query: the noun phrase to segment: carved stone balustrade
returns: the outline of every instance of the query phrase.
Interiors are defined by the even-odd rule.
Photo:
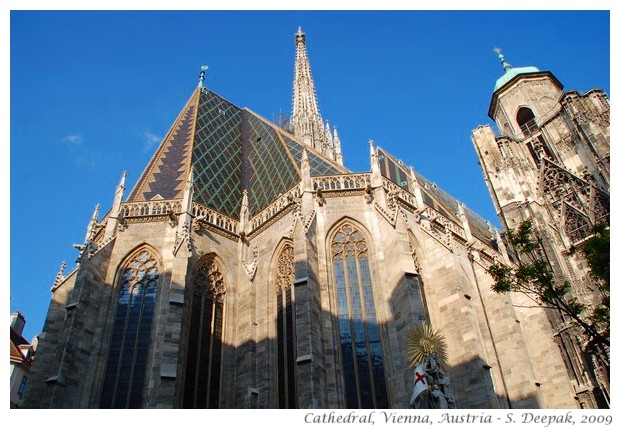
[[[237,234],[239,229],[239,221],[224,215],[212,209],[193,201],[192,209],[195,222],[202,221],[234,234]]]
[[[445,229],[463,238],[464,239],[466,237],[465,230],[451,220],[440,214],[439,212],[432,208],[427,206],[426,209],[432,221],[440,225]]]
[[[388,192],[395,192],[398,198],[403,202],[413,208],[418,208],[418,205],[414,195],[394,183],[388,179],[384,177],[383,180],[383,186]]]
[[[299,184],[280,196],[273,202],[250,220],[250,230],[253,231],[257,229],[291,204],[295,203],[302,195],[301,185]]]
[[[133,218],[146,218],[161,217],[171,212],[178,214],[182,211],[182,200],[162,200],[138,202],[128,202],[122,203],[120,211],[123,218],[129,220]],[[155,219],[147,219],[151,221]]]
[[[349,174],[345,175],[323,176],[312,177],[312,185],[314,190],[322,189],[324,191],[354,189],[364,189],[370,185],[370,173],[364,173],[362,174]]]

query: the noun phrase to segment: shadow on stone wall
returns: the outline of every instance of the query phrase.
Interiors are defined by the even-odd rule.
[[[277,390],[277,343],[275,338],[259,342],[248,341],[237,347],[224,343],[222,347],[222,375],[219,393],[220,408],[279,408]],[[304,395],[312,397],[310,401],[298,401],[299,405],[306,408],[342,408],[346,407],[344,372],[339,363],[340,352],[337,334],[330,338],[323,338],[324,326],[333,326],[334,332],[338,331],[338,317],[328,312],[312,311],[318,307],[311,302],[308,308],[313,315],[304,322],[298,318],[296,332],[310,332],[323,347],[295,363],[297,382],[296,388],[297,396]],[[414,321],[416,313],[410,283],[402,280],[389,301],[395,317],[388,322],[376,326],[381,334],[386,380],[389,393],[389,407],[394,408],[407,408],[413,384],[413,373],[407,366],[405,351],[404,332]],[[478,409],[501,408],[536,408],[541,406],[536,397],[506,398],[496,394],[489,367],[481,356],[445,369],[451,381],[459,408]],[[68,340],[66,344],[76,344],[60,332],[66,323],[66,297],[58,302],[54,298],[50,307],[51,317],[46,327],[49,331],[46,342],[33,366],[38,374],[25,394],[42,395],[52,387],[46,380],[52,373],[54,356],[58,354],[58,341]],[[75,408],[83,405],[96,407],[97,387],[90,391],[82,386],[66,385],[62,379],[52,382],[57,385],[56,393],[65,397],[51,403],[44,398],[31,398],[30,407],[44,407],[48,402],[52,407]],[[173,382],[171,407],[182,408],[185,367],[179,364],[177,380],[168,378],[159,380],[160,387]],[[75,360],[75,354],[69,353],[64,359],[74,358],[74,362],[66,362],[67,368],[75,368],[77,364],[83,364],[82,370],[92,361],[92,356],[84,355],[85,361]],[[81,310],[88,305],[93,305],[100,299],[106,300],[109,296],[109,289],[92,295],[93,301],[83,303]],[[84,329],[80,321],[85,314],[73,323],[71,335],[83,339],[83,334],[76,331]],[[180,359],[186,355],[187,330],[187,325],[182,329]],[[86,386],[101,386],[99,381],[93,379],[84,381]],[[154,398],[143,398],[144,407],[155,402]],[[297,346],[307,339],[296,337]],[[321,319],[320,327],[310,322]],[[97,362],[98,367],[104,368],[106,362]],[[92,311],[99,313],[99,304]],[[182,307],[190,308],[190,302]],[[55,338],[56,344],[48,343]],[[101,369],[94,374],[103,374]],[[302,357],[298,351],[296,358]],[[90,396],[85,401],[83,395]],[[333,359],[335,367],[330,366]]]

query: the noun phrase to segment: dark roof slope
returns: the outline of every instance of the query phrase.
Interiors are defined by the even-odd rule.
[[[421,187],[423,199],[426,205],[434,209],[442,215],[461,226],[461,222],[456,215],[458,211],[458,200],[440,188],[435,184],[420,174],[415,171],[416,179]],[[411,192],[407,180],[409,174],[405,164],[381,148],[378,148],[380,167],[383,175],[407,191]],[[492,247],[497,248],[494,235],[489,229],[489,222],[465,206],[465,213],[472,235],[488,245]]]

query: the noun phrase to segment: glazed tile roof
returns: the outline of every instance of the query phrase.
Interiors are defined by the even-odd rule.
[[[307,152],[312,176],[347,174],[349,171],[299,142],[292,135],[249,110],[240,108],[211,91],[204,88],[198,88],[192,95],[148,165],[129,197],[129,201],[146,201],[154,199],[181,199],[191,165],[193,169],[193,200],[233,218],[238,218],[244,189],[248,189],[248,205],[250,217],[254,216],[301,180],[300,168],[303,149]],[[460,221],[455,214],[458,210],[458,201],[424,177],[415,172],[425,203],[449,219],[460,225]],[[382,174],[409,192],[408,170],[403,163],[378,147],[379,162]],[[490,246],[496,247],[494,236],[488,228],[488,222],[465,206],[465,212],[473,235]]]
[[[129,201],[147,201],[153,199],[182,199],[185,180],[189,173],[189,165],[193,167],[193,200],[233,218],[238,218],[244,189],[248,189],[248,201],[250,216],[255,215],[301,180],[300,168],[302,151],[306,147],[312,176],[348,173],[346,169],[324,158],[299,142],[291,135],[247,109],[242,109],[209,90],[199,88],[191,97],[162,143],[129,197]]]

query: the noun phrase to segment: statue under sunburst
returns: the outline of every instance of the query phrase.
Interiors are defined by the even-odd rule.
[[[440,365],[447,359],[445,338],[441,332],[433,329],[429,323],[417,323],[407,333],[407,341],[406,348],[410,366],[414,371],[414,380],[413,393],[409,405],[413,408],[456,408],[455,400],[450,388],[450,381]]]

